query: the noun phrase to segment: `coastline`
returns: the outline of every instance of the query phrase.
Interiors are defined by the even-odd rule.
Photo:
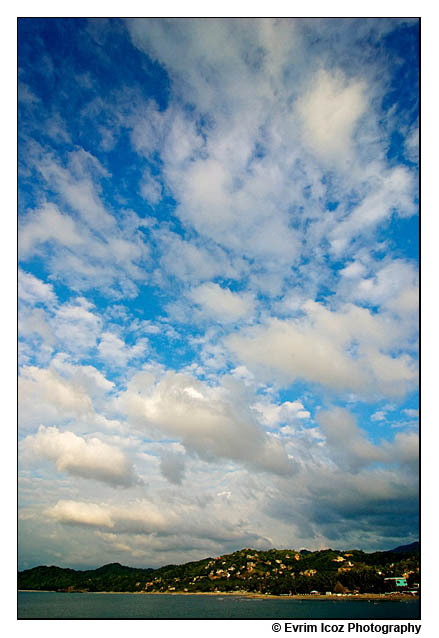
[[[178,592],[174,591],[156,592],[149,592],[141,591],[137,592],[111,591],[89,592],[91,591],[64,591],[42,590],[18,589],[19,593],[27,592],[34,593],[51,593],[80,594],[84,593],[91,594],[104,594],[108,595],[115,594],[147,595],[198,596],[230,596],[260,599],[308,600],[319,600],[344,601],[348,600],[379,601],[405,602],[411,600],[419,600],[419,596],[408,594],[399,593],[395,594],[352,594],[348,595],[344,594],[319,595],[315,594],[278,595],[249,592]]]

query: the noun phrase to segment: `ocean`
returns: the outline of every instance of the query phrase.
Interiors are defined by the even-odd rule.
[[[144,595],[126,594],[35,592],[18,592],[18,619],[272,619],[276,620],[303,619],[320,619],[395,620],[420,619],[419,600],[398,601],[338,600],[261,599],[241,596],[149,594]]]

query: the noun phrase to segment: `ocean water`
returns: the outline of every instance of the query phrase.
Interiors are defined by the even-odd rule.
[[[276,620],[305,619],[354,619],[393,620],[420,619],[419,600],[411,600],[406,602],[354,600],[307,600],[281,599],[255,599],[242,596],[149,594],[145,595],[87,593],[29,592],[18,592],[18,619],[209,619],[272,619]]]

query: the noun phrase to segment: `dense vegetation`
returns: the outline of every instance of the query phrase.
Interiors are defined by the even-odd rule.
[[[357,550],[342,551],[328,549],[315,552],[273,549],[262,551],[247,548],[230,554],[179,565],[170,565],[156,569],[131,568],[114,563],[92,570],[81,571],[77,570],[42,566],[19,572],[18,577],[18,588],[25,589],[60,591],[82,591],[171,592],[175,591],[196,592],[237,592],[241,591],[277,594],[306,594],[315,591],[322,593],[339,592],[379,593],[395,589],[395,585],[384,579],[391,577],[406,577],[409,589],[415,587],[419,580],[419,551],[417,543],[405,548],[397,548],[393,551],[368,553]]]

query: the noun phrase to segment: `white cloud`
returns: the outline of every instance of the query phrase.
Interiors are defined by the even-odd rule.
[[[370,237],[377,225],[395,212],[402,216],[415,214],[413,203],[417,182],[406,168],[386,166],[387,142],[379,125],[382,115],[378,107],[386,80],[384,70],[366,64],[353,40],[352,60],[342,59],[349,73],[341,71],[335,52],[341,44],[328,23],[287,20],[198,20],[183,21],[171,20],[127,20],[127,27],[136,47],[163,64],[170,76],[174,98],[164,111],[151,101],[128,119],[136,151],[149,157],[158,152],[163,160],[162,176],[177,202],[175,213],[184,224],[236,256],[252,261],[251,282],[262,293],[278,295],[302,253],[311,259],[320,275],[328,268],[322,257],[328,238],[335,256],[345,253],[353,239]],[[393,27],[359,22],[352,26],[338,25],[344,45],[352,39],[351,28],[374,40]],[[331,39],[333,49],[322,70],[322,51],[315,55],[308,39],[320,34]],[[336,171],[328,178],[320,160],[335,162]],[[340,201],[340,207],[331,214],[326,208],[327,200]],[[196,107],[192,114],[180,106],[186,101]],[[345,206],[344,199],[357,203],[352,211]],[[195,262],[188,252],[182,264]],[[201,270],[207,277],[207,263],[202,259]],[[310,283],[309,264],[305,278]]]
[[[296,105],[297,112],[303,123],[305,140],[312,150],[324,159],[332,161],[345,161],[351,153],[352,140],[356,125],[368,106],[367,101],[367,87],[364,82],[354,80],[349,81],[340,71],[330,72],[321,69],[310,81],[311,88],[297,100]]]
[[[52,285],[45,282],[31,274],[19,269],[18,274],[18,290],[19,312],[18,320],[20,344],[23,349],[32,348],[35,359],[44,360],[51,356],[56,339],[51,325],[52,315],[58,301]],[[35,339],[37,335],[40,339],[40,343]]]
[[[73,382],[74,387],[79,388],[89,393],[93,397],[103,396],[115,387],[114,383],[106,379],[102,373],[94,367],[89,365],[75,365],[69,362],[67,357],[63,354],[59,354],[52,360],[51,365],[54,369],[66,379]]]
[[[258,370],[265,377],[288,385],[298,378],[323,385],[339,392],[352,391],[361,395],[380,393],[391,396],[403,395],[416,381],[415,365],[407,355],[393,356],[387,352],[397,345],[400,334],[399,325],[379,316],[372,315],[368,310],[347,303],[340,311],[332,311],[315,302],[308,302],[301,307],[305,315],[294,320],[271,319],[264,324],[242,330],[225,338],[225,343],[229,350],[252,371]]]
[[[54,332],[57,338],[64,346],[72,352],[80,352],[81,354],[95,347],[102,328],[102,318],[95,312],[91,312],[94,308],[93,304],[81,297],[76,299],[73,303],[66,303],[59,307],[56,313],[54,321]]]
[[[350,279],[357,279],[364,274],[366,270],[363,264],[358,261],[352,261],[340,271],[340,276]]]
[[[407,334],[417,335],[417,315],[419,303],[418,272],[416,265],[404,259],[386,259],[382,261],[374,261],[368,253],[362,252],[357,258],[340,271],[341,278],[338,288],[338,294],[349,300],[381,307],[382,312],[387,310],[398,315],[404,319]]]
[[[299,242],[289,223],[284,197],[292,187],[292,179],[286,180],[285,172],[297,154],[291,155],[291,148],[280,150],[278,142],[260,134],[273,115],[273,99],[281,64],[292,45],[287,33],[292,27],[280,22],[276,40],[277,52],[272,51],[274,31],[267,20],[257,24],[257,33],[251,23],[223,21],[194,21],[184,24],[172,21],[127,21],[135,45],[156,57],[168,67],[177,93],[181,90],[192,104],[195,100],[200,113],[207,107],[211,126],[205,126],[201,132],[198,123],[173,102],[163,114],[150,103],[134,120],[132,138],[138,151],[149,156],[153,151],[162,150],[163,174],[178,203],[177,215],[202,235],[235,252],[272,260],[279,268],[279,262],[291,262],[297,257]],[[234,32],[236,28],[242,30],[246,44],[252,48],[252,54],[238,45]],[[255,157],[255,149],[258,138],[267,150],[264,157]],[[252,44],[256,33],[262,39],[265,50]],[[209,61],[200,45],[209,38]],[[172,48],[165,34],[170,31],[175,33]],[[205,70],[194,74],[194,68]]]
[[[72,247],[81,244],[83,240],[78,232],[76,222],[68,215],[61,213],[57,206],[51,203],[47,203],[37,210],[27,214],[20,231],[19,236],[19,250],[20,258],[25,259],[32,256],[45,242],[55,241],[66,247]]]
[[[138,428],[147,432],[164,434],[180,441],[188,452],[194,452],[207,461],[227,459],[258,469],[281,474],[290,473],[294,470],[294,466],[288,459],[281,443],[276,439],[266,434],[255,418],[246,401],[246,386],[230,379],[221,385],[210,386],[187,374],[168,372],[158,380],[153,373],[149,372],[135,375],[128,385],[126,392],[121,393],[117,401],[117,408]]]
[[[99,193],[98,178],[109,177],[107,171],[103,168],[98,159],[85,150],[81,148],[68,154],[68,168],[63,168],[50,153],[42,153],[36,164],[37,169],[48,183],[57,191],[62,198],[90,227],[109,230],[115,227],[115,221],[111,214],[107,211],[100,200]]]
[[[394,213],[401,217],[408,217],[416,214],[416,207],[414,201],[416,190],[416,181],[414,176],[406,167],[398,166],[394,168],[385,170],[370,183],[369,187],[370,191],[362,200],[332,231],[329,236],[333,252],[337,255],[343,254],[352,239],[357,236],[371,231],[381,222],[390,217]]]
[[[415,127],[405,139],[405,153],[409,160],[415,163],[419,162],[419,149],[420,133],[418,127]]]
[[[114,524],[106,507],[93,503],[80,502],[61,500],[54,506],[47,511],[47,514],[58,522],[90,526],[113,528]]]
[[[140,190],[141,194],[150,204],[155,205],[161,200],[162,194],[162,188],[160,182],[156,179],[149,173],[146,172],[140,185]]]
[[[282,423],[286,424],[291,423],[298,422],[298,420],[308,419],[311,415],[309,411],[305,410],[302,401],[286,401],[279,405],[274,403],[266,402],[257,402],[252,406],[261,416],[262,422],[269,427],[275,427]]]
[[[191,556],[191,550],[199,550],[192,556],[195,561],[200,555],[213,554],[223,546],[233,548],[245,546],[259,546],[262,542],[266,547],[268,539],[252,530],[242,512],[229,512],[234,520],[226,520],[221,514],[222,499],[217,497],[214,501],[210,500],[208,517],[204,507],[196,506],[187,502],[169,504],[167,508],[145,499],[133,501],[124,504],[96,502],[63,499],[45,510],[45,516],[66,526],[63,532],[65,537],[69,535],[67,525],[76,527],[75,533],[80,533],[78,528],[89,529],[95,533],[89,540],[93,547],[97,539],[107,542],[113,556],[117,555],[130,556],[148,560],[150,564],[163,565],[167,556],[176,556],[181,550],[186,555]]]
[[[53,369],[41,369],[34,366],[25,366],[22,370],[18,381],[19,395],[19,406],[18,410],[21,427],[40,422],[63,420],[84,417],[91,415],[93,411],[91,398],[83,389],[79,388],[65,380]]]
[[[98,348],[99,357],[106,363],[109,365],[113,365],[122,367],[127,365],[129,361],[140,357],[144,355],[147,349],[147,339],[141,339],[131,346],[129,346],[115,334],[111,332],[103,332],[100,337]]]
[[[95,406],[105,412],[107,396],[114,386],[112,382],[108,381],[97,369],[91,366],[71,365],[62,355],[54,358],[48,368],[41,368],[34,366],[23,366],[18,380],[19,396],[19,402],[18,409],[20,428],[37,427],[40,423],[49,424],[55,424],[71,422],[86,428],[98,425],[105,428],[115,424],[107,421],[103,415],[96,412]]]
[[[85,439],[69,431],[62,432],[55,427],[48,427],[40,426],[36,435],[30,435],[24,439],[21,446],[25,457],[39,457],[48,459],[54,462],[59,471],[83,478],[101,481],[110,485],[127,487],[138,482],[131,463],[123,452],[95,437]]]
[[[340,467],[345,468],[351,472],[357,472],[365,465],[369,465],[374,462],[386,460],[386,456],[378,446],[372,444],[367,438],[366,432],[361,430],[357,425],[354,418],[347,410],[340,408],[333,408],[332,410],[326,411],[321,411],[316,418],[321,426],[326,437],[329,454]]]
[[[95,157],[81,148],[70,153],[64,158],[66,165],[48,149],[32,144],[29,153],[29,160],[32,168],[40,172],[50,188],[55,191],[57,203],[45,203],[37,209],[27,211],[21,223],[19,239],[20,259],[27,260],[37,255],[45,255],[52,277],[65,283],[75,290],[86,290],[99,287],[106,295],[132,297],[137,294],[136,282],[146,280],[144,265],[149,256],[149,249],[139,228],[149,223],[131,211],[120,210],[117,218],[103,206],[101,195],[101,180],[110,176]]]
[[[326,437],[327,449],[330,456],[342,470],[344,469],[355,474],[365,467],[377,462],[388,465],[399,464],[403,467],[411,466],[410,470],[415,472],[419,454],[419,438],[415,432],[398,432],[392,440],[374,444],[368,440],[366,431],[358,427],[356,420],[345,408],[334,408],[318,413],[317,419]],[[379,417],[382,414],[376,413]]]
[[[161,228],[154,236],[160,247],[162,254],[160,262],[166,273],[183,281],[194,283],[205,280],[213,279],[220,276],[227,278],[240,278],[244,265],[240,258],[231,258],[215,243],[203,244],[199,242],[184,240],[180,235]]]
[[[419,452],[420,450],[418,433],[412,432],[398,432],[390,443],[386,444],[385,447],[387,449],[389,457],[389,462],[396,462],[405,466],[409,465],[415,474],[418,470]]]
[[[229,288],[224,288],[217,284],[211,282],[203,284],[196,288],[192,289],[189,295],[192,301],[193,301],[202,308],[203,315],[213,320],[228,322],[235,322],[250,315],[254,308],[254,302],[250,294],[244,293],[232,292]]]
[[[50,305],[56,303],[57,299],[52,285],[44,282],[33,275],[20,269],[18,271],[18,296],[20,301],[34,305],[38,303],[42,303]]]

